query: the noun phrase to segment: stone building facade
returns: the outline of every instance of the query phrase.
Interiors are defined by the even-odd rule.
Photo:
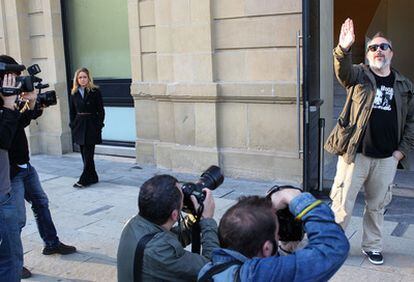
[[[296,43],[297,31],[302,32],[302,0],[126,0],[127,9],[131,75],[130,94],[134,101],[136,133],[135,154],[138,163],[152,164],[178,171],[200,172],[212,164],[220,165],[228,176],[262,179],[301,181],[303,162],[298,142],[297,87],[297,52]],[[0,0],[0,53],[9,54],[26,65],[38,63],[43,70],[41,75],[58,94],[58,104],[46,110],[41,118],[27,129],[32,153],[61,154],[72,151],[68,109],[68,77],[66,70],[64,35],[62,25],[62,0]],[[320,4],[320,86],[320,96],[325,102],[321,110],[321,116],[327,120],[327,132],[333,125],[333,84],[331,50],[333,46],[334,12],[334,1],[322,0]],[[393,17],[390,1],[373,1],[383,10],[389,11],[388,17]],[[388,18],[383,15],[375,21],[380,23]]]
[[[200,172],[212,164],[220,165],[226,175],[262,179],[286,179],[300,181],[302,172],[302,160],[298,152],[296,102],[296,36],[302,25],[301,1],[263,0],[128,0],[128,18],[131,68],[131,94],[134,100],[136,129],[135,151],[137,163],[147,163],[179,171]],[[27,128],[32,153],[62,154],[72,150],[70,131],[68,127],[68,83],[66,74],[61,2],[57,0],[0,0],[0,52],[9,54],[27,65],[38,63],[43,70],[42,75],[59,95],[58,106],[48,108],[42,117]]]
[[[296,99],[296,34],[302,27],[301,1],[221,1],[180,0],[176,1],[129,1],[130,40],[135,43],[131,44],[132,80],[131,92],[135,101],[137,128],[136,152],[138,162],[147,162],[176,170],[200,171],[212,164],[220,164],[227,175],[260,178],[278,178],[297,179],[301,177],[302,164],[297,152],[296,135],[297,119],[295,115]]]

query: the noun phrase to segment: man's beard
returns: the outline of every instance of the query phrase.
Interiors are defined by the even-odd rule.
[[[371,60],[369,60],[369,65],[372,69],[381,70],[382,70],[390,65],[390,62],[391,60],[384,57],[383,56],[383,60],[378,60],[374,58]]]

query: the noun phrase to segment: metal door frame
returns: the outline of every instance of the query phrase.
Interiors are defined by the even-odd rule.
[[[320,99],[320,0],[302,0],[302,26],[303,34],[302,38],[303,46],[303,78],[302,91],[303,119],[303,189],[308,192],[317,193],[322,190],[322,186],[323,180],[321,176],[323,171],[323,149],[321,145],[323,138],[321,133],[324,123],[320,118],[320,107],[324,101]],[[317,167],[314,166],[315,162],[317,162]]]

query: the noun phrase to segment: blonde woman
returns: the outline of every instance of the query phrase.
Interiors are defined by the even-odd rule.
[[[101,134],[104,123],[104,119],[105,113],[101,94],[97,86],[93,83],[93,79],[88,69],[81,68],[76,71],[74,76],[70,99],[70,127],[72,131],[72,135],[75,143],[79,145],[84,166],[82,174],[77,182],[73,186],[76,188],[83,188],[99,181],[98,176],[95,169],[94,158],[95,145],[102,143],[102,138]]]

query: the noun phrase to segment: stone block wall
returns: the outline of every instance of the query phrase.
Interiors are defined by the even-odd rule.
[[[263,179],[301,180],[302,162],[298,155],[296,136],[296,32],[301,29],[301,1],[231,0],[155,0],[135,1],[129,0],[129,17],[133,81],[131,92],[135,101],[137,133],[136,149],[138,162],[145,162],[176,170],[198,172],[215,163],[222,167],[226,175]]]
[[[302,160],[298,152],[296,104],[296,35],[302,24],[301,0],[127,0],[132,84],[131,93],[134,99],[136,123],[136,155],[138,163],[148,163],[178,171],[200,172],[213,164],[220,165],[228,176],[246,177],[259,179],[300,181],[302,177]],[[0,0],[0,53],[9,54],[26,65],[38,63],[43,71],[41,75],[58,94],[58,105],[46,109],[42,117],[27,128],[32,153],[61,154],[72,150],[69,123],[68,104],[60,0]],[[322,98],[330,97],[331,79],[320,83],[326,91],[322,93]],[[323,0],[328,14],[325,19],[332,17],[332,1]],[[324,71],[329,74],[332,65],[330,59],[321,61]],[[326,38],[331,39],[330,30],[326,30]],[[330,108],[326,108],[327,116],[332,117]],[[328,46],[322,52],[331,54]]]

